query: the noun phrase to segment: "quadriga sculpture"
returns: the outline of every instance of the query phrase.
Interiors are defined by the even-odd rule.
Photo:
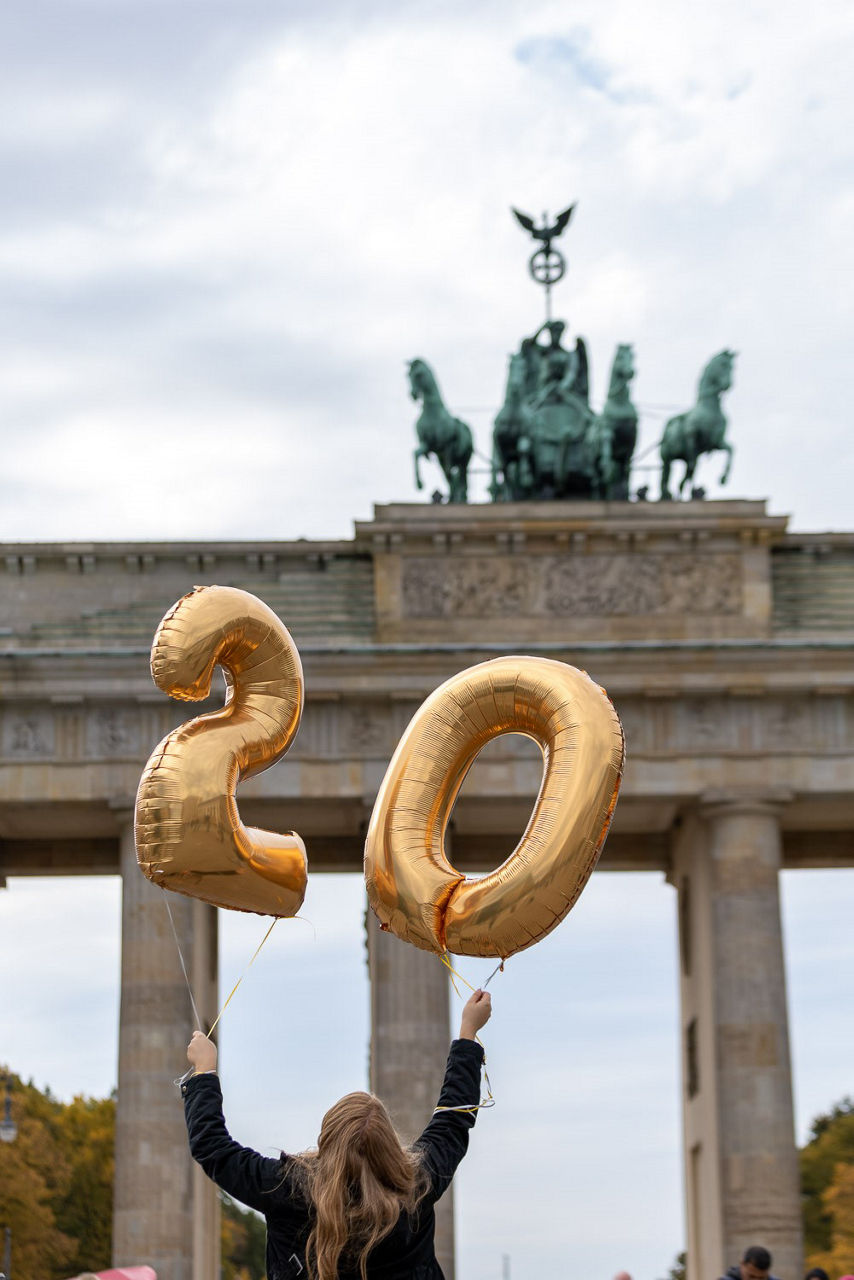
[[[408,371],[411,396],[422,404],[422,411],[415,426],[419,443],[414,455],[416,488],[423,489],[419,466],[420,459],[433,455],[441,468],[449,487],[449,501],[466,503],[467,499],[467,473],[473,450],[473,437],[468,425],[450,413],[443,402],[435,376],[429,364],[420,357],[409,362]]]
[[[707,364],[700,377],[696,404],[691,410],[670,419],[665,426],[660,447],[662,466],[660,500],[670,500],[672,496],[669,487],[670,471],[673,461],[680,460],[685,463],[685,472],[679,487],[680,497],[686,484],[692,481],[697,461],[702,454],[721,450],[728,455],[720,481],[721,485],[727,482],[732,464],[733,448],[725,438],[727,421],[720,407],[721,394],[731,387],[735,352],[724,350],[713,357]]]

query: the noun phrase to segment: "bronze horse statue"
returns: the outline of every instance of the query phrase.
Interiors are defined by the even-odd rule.
[[[416,358],[409,363],[408,369],[411,397],[422,402],[422,411],[415,426],[419,443],[414,453],[415,477],[416,486],[420,491],[423,487],[419,466],[420,459],[433,455],[441,468],[449,487],[448,502],[466,502],[468,466],[473,452],[473,437],[468,425],[451,414],[444,405],[433,370],[422,358]]]
[[[638,414],[630,398],[629,384],[635,375],[633,352],[631,344],[621,344],[617,347],[611,370],[608,394],[598,421],[600,434],[608,443],[610,467],[606,496],[610,500],[628,500],[631,463],[637,439]]]
[[[679,487],[680,497],[686,484],[692,481],[697,461],[702,454],[720,450],[726,452],[727,460],[719,483],[725,484],[729,476],[733,455],[733,448],[725,438],[727,421],[720,407],[720,396],[732,386],[733,363],[736,353],[725,349],[710,360],[701,374],[696,405],[689,411],[671,418],[666,424],[660,446],[662,464],[660,500],[669,500],[673,497],[669,489],[670,468],[675,459],[685,462],[685,472]]]
[[[529,408],[526,394],[527,372],[524,356],[519,352],[509,357],[505,400],[494,420],[493,439],[491,496],[493,500],[516,501],[529,497],[534,487],[531,451],[531,440],[533,428],[533,411]]]

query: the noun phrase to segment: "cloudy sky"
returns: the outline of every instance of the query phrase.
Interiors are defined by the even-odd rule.
[[[435,367],[448,407],[471,423],[481,454],[502,396],[507,354],[542,321],[542,298],[525,273],[530,244],[508,213],[511,204],[537,216],[579,202],[563,244],[571,265],[554,307],[590,345],[594,404],[601,404],[616,343],[635,344],[642,450],[655,444],[668,413],[690,406],[702,364],[724,346],[738,350],[735,385],[724,402],[736,451],[729,494],[765,498],[800,529],[851,528],[854,467],[850,406],[854,8],[845,2],[647,0],[466,4],[255,0],[6,0],[0,11],[0,432],[0,539],[347,537],[376,501],[411,500],[415,409],[407,394],[404,362],[419,354]],[[556,1271],[586,1280],[626,1267],[642,1280],[658,1280],[682,1244],[674,903],[660,877],[597,875],[567,923],[495,980],[496,1015],[487,1037],[497,1108],[481,1116],[472,1155],[459,1176],[460,1271],[465,1280],[497,1280],[506,1253],[516,1280]],[[367,1012],[359,879],[314,878],[305,912],[315,925],[280,925],[226,1016],[223,1067],[234,1132],[261,1147],[308,1145],[329,1100],[365,1079]],[[106,1092],[115,1081],[119,896],[113,881],[13,882],[0,896],[1,971],[0,1060],[63,1095]],[[799,1136],[813,1115],[852,1090],[850,1010],[854,998],[851,873],[783,876]],[[222,986],[227,991],[259,939],[258,923],[231,916],[223,923]],[[701,463],[698,480],[716,494],[721,458]],[[340,1027],[341,1053],[320,1053],[328,1022]]]
[[[4,69],[0,91],[0,418],[5,444],[0,485],[0,538],[346,536],[376,501],[411,499],[414,407],[407,395],[403,362],[418,354],[434,364],[447,404],[471,423],[480,453],[488,453],[492,417],[502,400],[507,354],[542,321],[542,297],[525,272],[530,243],[508,213],[511,203],[534,215],[579,203],[563,242],[571,265],[555,306],[590,343],[594,402],[601,403],[616,343],[634,343],[643,446],[654,445],[668,411],[689,407],[703,363],[724,345],[739,351],[734,388],[725,402],[736,452],[730,492],[768,498],[801,527],[848,527],[854,452],[849,414],[852,250],[852,8],[843,0],[823,0],[806,14],[797,0],[725,0],[708,7],[677,0],[480,3],[223,0],[5,0],[0,16]],[[721,458],[701,463],[700,481],[716,492]]]

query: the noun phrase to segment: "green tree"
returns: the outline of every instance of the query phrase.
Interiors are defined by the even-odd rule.
[[[675,1258],[668,1272],[667,1280],[686,1280],[686,1274],[687,1256],[685,1252],[680,1252]]]
[[[264,1221],[252,1210],[242,1208],[222,1192],[222,1280],[265,1280],[266,1227]]]
[[[850,1269],[854,1251],[854,1101],[847,1096],[827,1113],[819,1116],[813,1122],[809,1140],[800,1153],[801,1179],[806,1262],[809,1267],[820,1266],[832,1274],[840,1274]]]
[[[69,1172],[65,1186],[55,1199],[56,1222],[59,1228],[77,1243],[72,1269],[80,1271],[107,1269],[111,1260],[115,1119],[115,1099],[90,1099],[78,1097],[70,1104],[58,1108],[51,1126],[57,1148],[62,1150]]]

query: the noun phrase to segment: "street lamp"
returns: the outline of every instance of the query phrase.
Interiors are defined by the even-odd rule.
[[[0,1123],[0,1141],[7,1143],[13,1142],[17,1136],[17,1127],[12,1118],[11,1111],[11,1077],[7,1074],[6,1081],[4,1110],[3,1119]],[[3,1272],[5,1280],[10,1280],[11,1266],[11,1250],[12,1236],[11,1227],[6,1225],[4,1235],[4,1253]]]
[[[5,1089],[5,1097],[4,1114],[2,1122],[0,1122],[0,1141],[9,1143],[15,1140],[17,1136],[17,1127],[12,1118],[11,1111],[11,1078],[7,1074]]]

